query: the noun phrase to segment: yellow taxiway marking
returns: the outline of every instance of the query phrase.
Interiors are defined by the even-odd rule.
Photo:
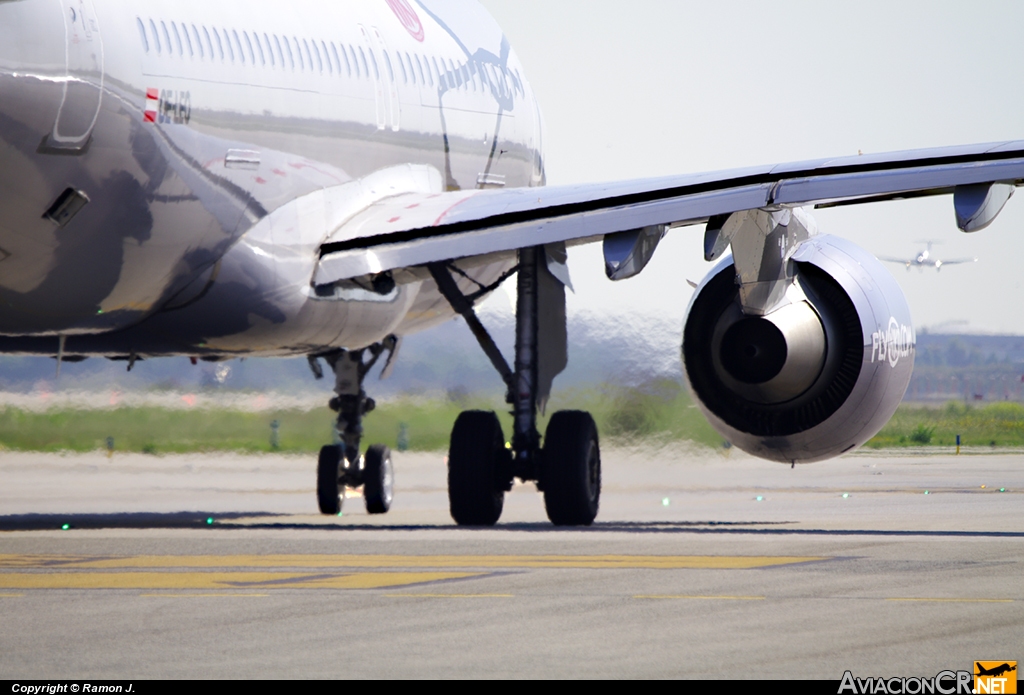
[[[444,594],[440,593],[436,594],[419,594],[396,593],[384,595],[389,598],[446,598],[457,599],[476,598],[514,598],[513,594]]]
[[[123,557],[32,555],[0,555],[0,568],[19,569],[129,569],[192,568],[358,568],[362,569],[409,568],[505,568],[638,569],[751,569],[826,560],[830,558],[813,556],[674,556],[642,555],[259,555],[135,556]]]
[[[672,599],[683,600],[741,600],[745,601],[760,600],[765,600],[765,596],[739,596],[717,595],[635,595],[633,599],[662,600],[668,600]]]
[[[0,574],[0,589],[175,589],[179,590],[246,589],[377,589],[480,576],[480,573],[450,572],[387,572],[328,575],[303,573],[269,572],[31,572]]]
[[[21,593],[0,593],[0,598],[13,598],[22,597],[25,595]]]
[[[271,594],[256,594],[248,593],[244,594],[228,593],[194,594],[149,593],[139,595],[140,597],[159,598],[232,598],[269,597]]]
[[[915,602],[931,602],[954,603],[1014,603],[1014,599],[971,598],[922,598],[899,597],[895,598],[887,598],[886,601]]]

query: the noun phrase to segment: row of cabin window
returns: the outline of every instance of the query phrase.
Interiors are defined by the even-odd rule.
[[[264,33],[262,39],[257,32],[242,31],[212,28],[182,25],[160,21],[148,20],[148,28],[141,18],[136,18],[144,51],[149,54],[152,46],[158,54],[174,55],[194,57],[236,61],[236,54],[240,62],[255,65],[258,57],[261,66],[285,67],[286,63],[293,70],[313,70],[314,60],[321,74],[325,66],[330,74],[342,74],[342,66],[349,77],[368,77],[372,68],[375,79],[380,79],[381,75],[374,52],[358,47],[341,43],[339,49],[334,42],[309,40]],[[451,87],[483,91],[493,84],[507,92],[509,82],[517,93],[522,93],[522,84],[517,72],[506,72],[490,64],[467,63],[456,69],[453,61],[414,54],[395,52],[403,83],[433,87],[447,82]],[[388,51],[384,49],[383,54],[389,79],[395,81],[397,77]]]

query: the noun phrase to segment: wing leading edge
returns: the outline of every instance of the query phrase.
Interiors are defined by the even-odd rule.
[[[524,247],[586,239],[656,225],[683,226],[706,223],[712,217],[772,206],[833,206],[953,193],[978,208],[988,208],[967,223],[959,198],[956,207],[958,222],[965,231],[980,229],[996,215],[1015,186],[1024,185],[1024,141],[1008,142],[850,157],[728,171],[600,184],[500,190],[478,190],[428,194],[412,193],[378,201],[343,225],[323,246],[313,282],[318,285],[428,263],[510,251]],[[997,194],[988,194],[986,184],[1002,184]]]

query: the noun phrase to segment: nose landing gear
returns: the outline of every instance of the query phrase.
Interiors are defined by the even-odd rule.
[[[389,511],[393,497],[393,467],[389,448],[380,444],[372,445],[361,456],[360,448],[363,431],[362,418],[377,407],[375,401],[367,396],[362,387],[363,379],[385,351],[393,356],[397,347],[397,338],[391,337],[384,341],[362,350],[349,351],[339,350],[323,355],[310,356],[310,365],[318,379],[322,377],[322,371],[317,361],[322,356],[335,373],[335,396],[328,405],[338,414],[336,428],[341,443],[326,445],[320,449],[317,472],[317,499],[321,514],[338,516],[342,511],[345,488],[362,487],[366,511],[371,514],[381,514]]]

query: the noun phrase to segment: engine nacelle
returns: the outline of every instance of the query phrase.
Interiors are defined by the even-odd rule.
[[[735,271],[730,257],[723,260],[698,287],[687,310],[682,347],[684,370],[692,394],[712,426],[734,445],[756,456],[782,462],[810,462],[835,457],[865,443],[887,423],[903,398],[912,373],[916,342],[905,297],[895,280],[876,258],[851,242],[832,236],[816,236],[802,243],[793,256],[796,281],[786,294],[788,302],[763,317],[744,315],[740,309]]]

